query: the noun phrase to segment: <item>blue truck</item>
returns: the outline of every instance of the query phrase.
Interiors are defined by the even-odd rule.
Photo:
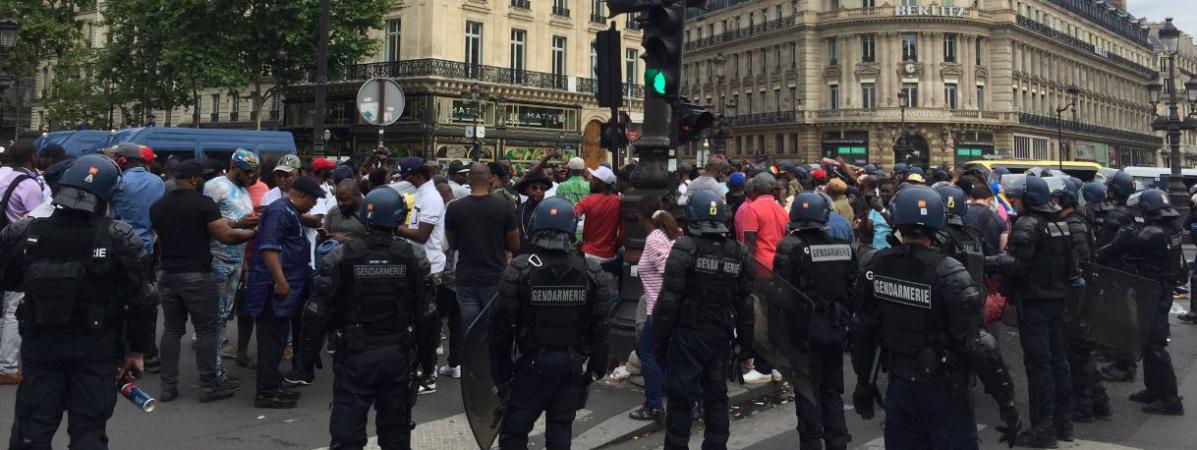
[[[162,127],[124,128],[113,132],[93,130],[63,131],[45,134],[34,142],[39,149],[51,143],[62,145],[70,155],[79,156],[95,152],[119,143],[131,143],[149,146],[161,158],[172,156],[181,159],[199,159],[214,158],[226,161],[236,149],[243,148],[254,151],[263,157],[272,156],[276,158],[284,154],[297,154],[293,136],[290,132]]]

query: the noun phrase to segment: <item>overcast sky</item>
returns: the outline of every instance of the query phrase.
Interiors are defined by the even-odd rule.
[[[1151,22],[1161,21],[1166,17],[1173,17],[1177,27],[1192,36],[1197,35],[1197,8],[1190,4],[1191,0],[1127,0],[1129,12],[1137,17],[1145,17]]]

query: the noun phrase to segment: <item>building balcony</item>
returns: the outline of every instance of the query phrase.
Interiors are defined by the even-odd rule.
[[[791,28],[796,24],[795,18],[791,16],[786,18],[775,19],[771,21],[738,30],[729,31],[700,39],[691,40],[690,42],[685,43],[685,50],[696,50],[722,43],[731,42],[768,33],[779,30]]]
[[[554,5],[552,9],[552,13],[554,16],[565,17],[570,17],[570,9],[564,7],[559,5]]]
[[[1144,77],[1153,77],[1156,72],[1155,70],[1137,63],[1089,43],[1024,16],[1020,15],[1016,17],[1018,25],[1048,38],[1072,47],[1079,49],[1095,56],[1104,58],[1113,64],[1139,74]]]
[[[797,111],[791,110],[789,111],[781,111],[741,115],[727,117],[727,121],[733,126],[752,125],[764,125],[782,123],[790,123],[795,122],[797,115]]]
[[[1076,14],[1133,42],[1145,48],[1150,48],[1151,44],[1148,37],[1148,32],[1140,27],[1138,23],[1132,21],[1126,16],[1115,8],[1088,0],[1046,0],[1051,3]]]
[[[530,0],[511,0],[511,7],[519,9],[522,9],[526,10],[530,9]]]
[[[577,89],[570,90],[569,76],[492,66],[480,65],[437,59],[414,59],[410,60],[352,65],[347,67],[344,76],[329,82],[341,82],[362,81],[378,77],[401,78],[411,78],[430,77],[472,81],[569,92],[589,93],[595,91],[596,79],[577,77]],[[635,85],[633,98],[643,98],[643,86]],[[314,77],[310,77],[305,83],[315,83]]]
[[[1060,129],[1076,133],[1083,133],[1092,135],[1147,143],[1155,145],[1163,145],[1163,138],[1154,135],[1125,130],[1116,129],[1068,120],[1058,120],[1054,117],[1037,115],[1028,113],[1019,113],[1019,124],[1054,129]]]

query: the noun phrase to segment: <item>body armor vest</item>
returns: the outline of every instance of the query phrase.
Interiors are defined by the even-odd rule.
[[[737,242],[729,238],[697,236],[693,238],[695,245],[694,264],[690,269],[682,318],[682,323],[692,328],[705,328],[712,327],[717,330],[730,330],[735,322],[733,303],[739,299],[735,299],[738,284],[742,271],[751,269],[743,266],[744,256]]]
[[[1032,261],[1024,262],[1024,279],[1028,282],[1021,291],[1031,298],[1057,300],[1067,298],[1070,292],[1070,280],[1073,268],[1072,239],[1067,222],[1063,221],[1051,221],[1041,216],[1029,215],[1019,220],[1033,220],[1036,233],[1034,257]]]
[[[800,244],[794,247],[796,254],[790,255],[795,265],[790,283],[821,303],[837,302],[842,303],[847,299],[850,287],[846,284],[847,275],[856,269],[852,264],[852,247],[831,238],[821,231],[817,233],[795,233],[790,236],[799,240]],[[816,307],[822,310],[822,304]]]
[[[20,308],[22,324],[32,331],[49,328],[71,330],[98,330],[118,323],[123,313],[123,306],[117,294],[112,251],[112,239],[108,231],[109,223],[106,218],[89,222],[96,229],[91,233],[81,233],[78,226],[60,224],[52,218],[35,220],[30,226],[26,239],[25,253],[27,265],[24,276],[25,299]]]
[[[1097,247],[1102,247],[1110,243],[1117,235],[1119,229],[1134,222],[1133,215],[1127,206],[1106,202],[1097,206],[1093,212],[1093,230]]]
[[[586,340],[592,319],[591,312],[590,280],[585,259],[582,255],[575,253],[551,252],[542,251],[529,256],[529,263],[532,267],[528,274],[527,283],[521,286],[520,305],[521,314],[519,339],[520,353],[533,354],[540,350],[551,350],[586,349]]]
[[[947,312],[943,303],[941,282],[936,272],[937,267],[946,256],[930,249],[915,247],[901,247],[876,259],[871,271],[866,272],[864,282],[870,283],[880,318],[880,345],[887,353],[887,366],[890,371],[911,381],[924,382],[947,380],[940,363],[946,351],[945,339],[948,331]]]
[[[984,253],[981,235],[975,228],[970,226],[949,225],[942,228],[937,232],[935,248],[946,256],[954,258],[965,266],[974,282],[982,284],[984,274]]]
[[[413,280],[412,252],[404,243],[387,236],[371,236],[347,242],[341,267],[343,283],[348,284],[344,315],[344,331],[347,350],[354,351],[366,350],[374,347],[402,343],[412,332],[416,311],[413,284],[420,280]]]

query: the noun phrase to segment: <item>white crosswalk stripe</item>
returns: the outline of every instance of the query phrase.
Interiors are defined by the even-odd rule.
[[[411,445],[412,449],[431,450],[460,450],[477,448],[476,442],[471,431],[465,414],[464,413],[425,423],[418,423],[411,437]],[[533,437],[544,434],[545,420],[542,414],[529,435]],[[376,437],[371,436],[368,440],[365,450],[380,450]],[[583,409],[578,411],[575,422],[583,419],[592,414],[590,410]],[[328,446],[313,450],[329,450]]]

